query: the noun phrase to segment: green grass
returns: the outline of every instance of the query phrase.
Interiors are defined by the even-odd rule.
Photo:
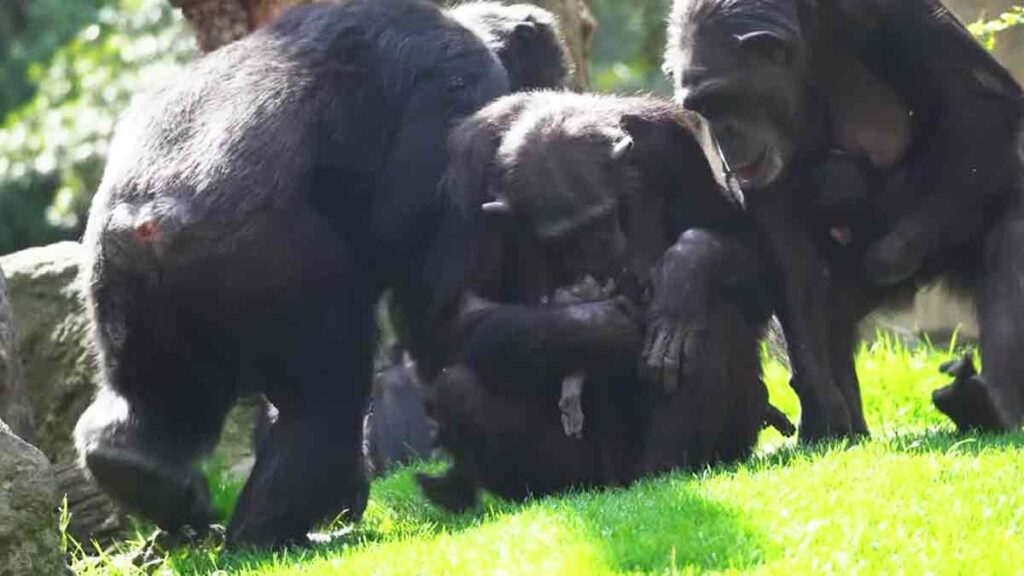
[[[436,463],[405,469],[375,482],[363,523],[352,528],[336,522],[329,543],[301,552],[222,554],[213,546],[196,546],[176,552],[148,567],[152,573],[281,575],[374,574],[663,574],[738,573],[795,575],[812,574],[1024,574],[1024,437],[958,436],[929,403],[930,390],[946,382],[936,369],[951,353],[924,345],[909,348],[886,337],[857,355],[872,441],[804,449],[772,432],[764,433],[757,457],[744,464],[648,480],[629,489],[579,493],[516,504],[486,498],[480,511],[456,516],[443,514],[428,506],[412,484],[412,471],[440,465]],[[82,574],[134,574],[130,557],[142,538],[116,546],[103,556],[78,560],[76,567]],[[773,402],[795,418],[798,409],[784,367],[769,362],[765,368]],[[222,479],[214,491],[217,501],[229,502],[235,485]]]

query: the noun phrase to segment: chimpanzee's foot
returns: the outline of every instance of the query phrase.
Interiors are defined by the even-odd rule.
[[[1000,415],[998,408],[982,378],[977,374],[970,355],[958,359],[947,362],[939,368],[942,372],[953,377],[954,381],[949,385],[935,390],[932,395],[933,404],[943,413],[952,419],[961,433],[972,430],[991,431],[1004,431],[1009,428]]]
[[[449,471],[445,476],[436,477],[418,473],[415,478],[425,495],[433,504],[450,512],[456,513],[464,511],[475,506],[477,502],[477,487],[465,479]]]
[[[796,433],[797,429],[795,425],[791,422],[784,412],[772,405],[768,404],[764,420],[763,427],[766,428],[770,427],[773,428],[785,437],[791,437]]]
[[[212,519],[209,490],[206,479],[197,471],[169,465],[139,452],[119,447],[100,447],[90,451],[85,458],[88,469],[102,489],[131,511],[136,512],[155,522],[159,527],[171,533],[177,533],[187,525],[196,533],[205,534]]]
[[[201,530],[194,529],[190,526],[186,525],[175,532],[168,532],[159,528],[146,540],[144,546],[131,557],[133,565],[145,569],[151,566],[157,567],[163,563],[168,553],[186,546],[202,545],[208,547],[217,547],[225,544],[226,531],[222,525],[211,525]]]
[[[803,443],[813,443],[825,440],[845,439],[852,439],[857,436],[854,429],[850,412],[845,400],[838,389],[825,390],[818,388],[812,389],[804,386],[794,378],[790,385],[800,398],[801,412],[799,427],[799,440]]]

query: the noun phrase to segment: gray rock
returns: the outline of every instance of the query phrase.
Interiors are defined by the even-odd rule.
[[[866,323],[868,330],[880,328],[888,329],[897,333],[908,333],[916,337],[924,337],[941,347],[947,345],[954,336],[959,344],[978,342],[980,334],[973,302],[969,295],[940,283],[922,288],[911,301],[901,308],[880,310]],[[869,337],[873,334],[864,334]]]
[[[56,480],[46,457],[38,450],[13,434],[10,428],[0,421],[0,576],[51,576],[65,573],[66,567],[58,533],[58,521],[55,504],[57,500]]]
[[[24,370],[25,383],[35,425],[36,444],[52,462],[68,463],[76,459],[71,433],[78,418],[91,401],[96,387],[96,371],[89,338],[88,322],[83,305],[78,275],[82,252],[81,244],[73,242],[62,242],[57,244],[21,251],[0,258],[0,265],[7,274],[9,306],[17,328],[17,345]]]
[[[0,419],[7,423],[16,435],[29,442],[34,442],[34,429],[31,416],[31,411],[24,383],[22,367],[16,346],[15,329],[8,305],[6,293],[6,281],[2,269],[0,269]]]

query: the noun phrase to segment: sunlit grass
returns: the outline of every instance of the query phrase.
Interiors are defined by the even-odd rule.
[[[1024,454],[1021,437],[955,436],[951,425],[930,406],[929,392],[946,381],[936,368],[953,353],[923,344],[911,347],[885,336],[862,349],[857,358],[873,440],[804,449],[772,432],[764,434],[758,455],[748,463],[644,481],[629,489],[578,493],[518,505],[487,498],[480,510],[462,515],[446,515],[429,506],[414,487],[412,471],[439,466],[435,463],[402,470],[374,483],[364,522],[354,527],[333,526],[336,536],[327,544],[302,552],[221,554],[215,547],[199,546],[175,552],[154,570],[158,573],[304,574],[655,574],[741,573],[764,574],[1024,574]],[[138,540],[99,560],[80,561],[76,567],[84,574],[131,574],[137,572],[124,552],[142,545]],[[765,371],[773,402],[795,419],[798,407],[783,366],[768,361]],[[232,482],[220,482],[213,495],[226,501],[236,489]]]

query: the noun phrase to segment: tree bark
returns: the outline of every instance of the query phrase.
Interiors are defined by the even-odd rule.
[[[287,7],[308,3],[312,0],[170,0],[171,4],[180,9],[195,32],[198,45],[203,52],[208,52],[242,37],[257,28],[271,21]],[[588,82],[588,67],[592,36],[596,28],[596,22],[586,0],[531,0],[531,2],[552,11],[559,17],[563,35],[569,47],[574,62],[576,86],[581,89],[586,87]]]

